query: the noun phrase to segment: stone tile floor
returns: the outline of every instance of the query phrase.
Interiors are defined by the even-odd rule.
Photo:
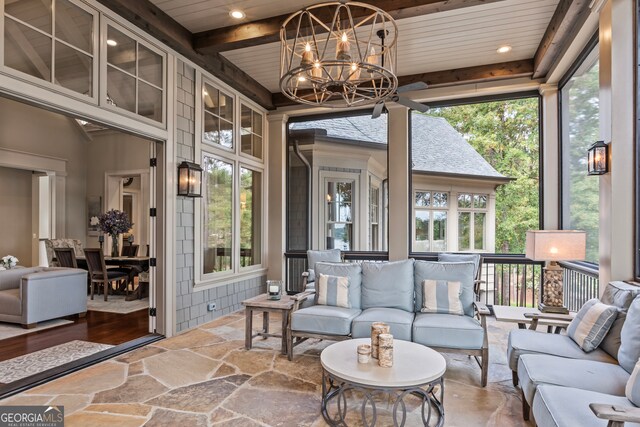
[[[40,386],[2,401],[0,405],[65,405],[66,426],[221,426],[228,427],[277,426],[326,426],[319,411],[321,374],[319,354],[331,342],[310,340],[296,347],[294,362],[279,353],[279,339],[254,340],[254,350],[244,350],[244,312],[228,315],[172,338],[161,341]],[[511,373],[506,364],[506,339],[511,325],[489,321],[491,363],[488,387],[482,388],[479,384],[480,371],[474,360],[462,355],[446,355],[445,396],[446,426],[529,426],[522,418],[519,392],[511,385]],[[408,406],[407,426],[419,425],[419,407],[415,398]],[[391,425],[389,415],[381,412],[377,425]],[[279,329],[280,319],[272,314],[271,330]],[[349,426],[361,424],[352,417],[348,417]],[[258,314],[253,325],[260,325],[261,320]]]

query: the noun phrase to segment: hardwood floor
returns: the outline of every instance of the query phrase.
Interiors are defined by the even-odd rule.
[[[126,314],[111,313],[94,311],[88,311],[85,318],[69,317],[74,323],[2,340],[0,342],[0,361],[9,359],[71,341],[78,340],[115,345],[124,343],[148,334],[148,311],[145,309]]]

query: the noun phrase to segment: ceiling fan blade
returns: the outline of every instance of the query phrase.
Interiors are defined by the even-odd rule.
[[[427,84],[421,81],[401,86],[396,90],[396,93],[400,93],[418,90],[422,90],[428,88]]]
[[[412,100],[405,97],[397,96],[399,97],[395,97],[394,101],[398,103],[414,110],[416,110],[420,112],[426,112],[430,110],[430,107],[424,104],[422,104]]]
[[[371,118],[374,119],[380,117],[383,111],[384,106],[384,102],[378,102],[374,107]]]

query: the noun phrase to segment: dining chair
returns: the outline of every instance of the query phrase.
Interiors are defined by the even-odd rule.
[[[128,285],[129,276],[126,272],[115,270],[107,270],[102,250],[98,248],[92,248],[90,249],[84,249],[85,257],[89,271],[89,275],[91,280],[91,300],[94,300],[94,289],[96,284],[103,286],[104,292],[104,300],[108,301],[108,291],[111,286],[111,283],[116,282],[118,287],[124,283]]]
[[[78,266],[75,254],[75,248],[54,248],[55,258],[60,267],[74,268],[78,268]]]
[[[124,245],[122,248],[121,252],[121,256],[125,257],[133,257],[137,256],[139,249],[139,245],[137,244],[132,244],[130,245]]]

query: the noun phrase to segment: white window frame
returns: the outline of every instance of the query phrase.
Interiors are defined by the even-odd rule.
[[[239,95],[232,89],[221,82],[205,77],[198,71],[196,78],[195,135],[196,157],[201,163],[205,155],[233,164],[233,193],[232,214],[233,228],[232,249],[233,257],[231,270],[221,272],[203,273],[203,239],[204,227],[202,214],[204,198],[195,200],[195,217],[194,230],[195,234],[194,263],[195,273],[194,288],[201,290],[222,286],[227,284],[262,276],[266,273],[266,234],[267,214],[265,209],[266,205],[268,184],[265,169],[267,162],[266,143],[267,127],[263,110],[255,104]],[[261,263],[240,268],[240,171],[242,167],[261,174],[261,204],[260,245]],[[233,150],[218,144],[213,144],[204,140],[204,120],[203,91],[205,83],[222,91],[233,98],[234,106],[233,136],[234,140]],[[240,134],[241,130],[239,121],[241,104],[249,107],[263,115],[263,159],[241,154]]]
[[[373,251],[381,251],[383,246],[382,237],[382,226],[383,228],[382,219],[382,202],[383,204],[382,195],[382,180],[373,175],[369,175],[368,202],[368,250]],[[373,238],[372,227],[374,224],[378,226],[376,240],[378,243],[378,249],[373,249]],[[372,215],[372,208],[375,205],[377,211],[376,213],[377,221],[371,221]],[[374,199],[372,201],[371,192],[374,188],[378,193],[374,204]]]
[[[99,105],[104,108],[122,115],[128,116],[156,127],[167,128],[167,123],[168,69],[167,65],[168,57],[167,52],[159,48],[154,44],[122,25],[108,17],[101,15],[100,30],[100,65],[99,69],[100,77],[100,90]],[[107,49],[108,27],[110,26],[136,41],[136,53],[139,44],[161,56],[163,61],[162,68],[163,72],[162,89],[154,84],[143,79],[138,76],[138,56],[136,55],[136,74],[135,76],[124,70],[112,65],[108,64],[107,57]],[[135,104],[137,110],[138,104],[138,83],[140,81],[162,91],[162,120],[158,121],[145,117],[135,112],[130,111],[107,102],[107,73],[110,66],[134,78],[136,82]]]
[[[5,2],[0,0],[0,12],[1,16],[0,23],[0,31],[2,42],[0,42],[0,73],[10,76],[34,85],[38,86],[96,105],[98,104],[99,88],[99,73],[101,61],[99,38],[100,22],[100,14],[97,10],[78,0],[66,0],[93,16],[92,43],[92,53],[86,52],[57,37],[55,27],[56,22],[55,7],[52,8],[52,33],[48,34],[26,22],[12,16],[8,18],[5,15]],[[5,19],[11,19],[31,29],[52,39],[51,72],[53,81],[55,78],[55,43],[59,42],[67,46],[91,57],[93,61],[91,90],[92,96],[85,95],[64,87],[53,82],[42,79],[4,65],[5,61],[4,40]]]
[[[417,240],[416,239],[416,212],[429,212],[429,250],[426,252],[439,252],[433,249],[434,237],[433,229],[434,225],[434,212],[446,212],[446,217],[447,225],[445,228],[445,250],[449,250],[450,247],[449,224],[451,220],[451,200],[452,194],[448,191],[425,189],[414,189],[412,195],[412,217],[411,252],[420,253],[424,253],[424,251],[420,251],[416,249]],[[431,202],[430,206],[416,206],[416,193],[430,193],[431,200],[433,200],[433,194],[438,193],[447,194],[447,205],[443,207],[434,207]]]
[[[456,219],[457,225],[457,232],[455,238],[456,240],[457,250],[467,252],[485,252],[488,245],[488,238],[487,240],[489,215],[490,194],[484,193],[460,192],[457,193],[455,202],[457,207]],[[470,213],[470,224],[469,249],[463,249],[459,248],[460,231],[459,226],[459,213]],[[483,236],[483,248],[475,248],[475,213],[485,213],[485,226]],[[467,195],[471,197],[471,207],[459,207],[458,196]],[[486,203],[484,208],[476,208],[474,205],[474,200],[475,196],[484,196],[486,199]]]
[[[356,246],[356,242],[360,242],[360,231],[361,225],[359,222],[365,220],[368,228],[368,220],[360,214],[362,205],[361,201],[364,195],[360,184],[360,173],[329,171],[321,170],[319,174],[320,189],[318,197],[320,217],[318,223],[319,249],[326,249],[326,234],[328,221],[328,217],[326,199],[326,190],[328,182],[352,182],[352,188],[351,215],[352,238],[351,247]],[[368,184],[367,187],[367,193],[366,198],[368,198]],[[348,249],[352,251],[355,249]]]
[[[266,137],[265,132],[266,128],[265,124],[266,120],[265,114],[248,103],[242,100],[241,99],[240,104],[239,114],[237,119],[238,125],[241,130],[241,122],[242,118],[241,113],[241,109],[243,105],[251,109],[254,114],[260,114],[262,117],[262,135],[257,135],[253,130],[253,119],[252,122],[252,130],[251,134],[258,136],[262,139],[262,148],[261,146],[262,157],[260,158],[247,153],[242,152],[241,143],[241,131],[239,137],[240,139],[236,142],[239,147],[239,152],[241,156],[247,159],[252,160],[258,161],[262,162],[265,156],[265,143]]]

